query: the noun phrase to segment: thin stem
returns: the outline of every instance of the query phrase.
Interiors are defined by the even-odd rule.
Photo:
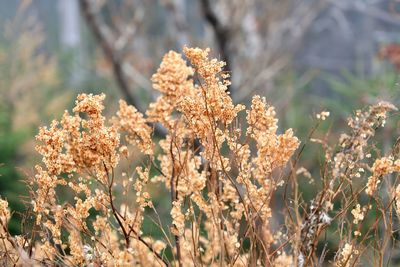
[[[178,183],[178,179],[177,178],[175,182],[175,158],[173,154],[174,135],[171,136],[170,152],[172,164],[172,170],[170,182],[171,194],[171,204],[174,205],[174,202],[177,201],[178,197],[178,192],[176,192],[176,191],[175,185],[179,184]],[[177,255],[177,260],[180,267],[182,267],[181,254],[180,240],[179,236],[175,233],[173,233],[176,245]]]

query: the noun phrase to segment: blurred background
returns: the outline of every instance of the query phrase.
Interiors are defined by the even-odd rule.
[[[247,103],[255,93],[266,96],[268,102],[276,107],[282,129],[292,127],[303,141],[312,127],[314,114],[324,110],[330,110],[331,118],[322,128],[337,136],[346,126],[346,119],[354,110],[385,99],[400,107],[398,72],[400,68],[400,1],[395,0],[137,0],[47,0],[18,1],[0,0],[0,165],[0,195],[8,199],[13,210],[18,212],[23,210],[23,200],[29,201],[24,177],[32,177],[34,164],[39,159],[34,150],[37,126],[50,124],[52,119],[59,118],[63,111],[72,107],[76,95],[82,92],[107,93],[107,114],[114,114],[119,99],[123,98],[143,112],[156,95],[149,79],[158,67],[164,54],[170,50],[181,51],[183,46],[211,47],[214,57],[227,62],[226,68],[232,75],[231,95],[235,102]],[[320,162],[310,148],[306,151],[301,164],[316,174]],[[391,135],[398,125],[389,123],[382,138],[388,144],[397,137]],[[11,224],[11,230],[18,233],[18,223]]]

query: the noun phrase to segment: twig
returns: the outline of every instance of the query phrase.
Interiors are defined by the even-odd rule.
[[[110,200],[110,204],[112,211],[112,212],[120,227],[124,235],[126,246],[128,248],[129,248],[130,242],[129,236],[121,220],[118,215],[118,212],[115,207],[113,200],[112,192],[112,188],[114,180],[114,174],[112,174],[111,180],[109,183],[108,188],[108,192]],[[104,162],[103,161],[103,165],[106,172],[108,179],[109,177],[109,172]]]
[[[134,233],[135,234],[137,239],[149,249],[153,254],[167,266],[171,266],[170,265],[160,254],[156,252],[152,246],[148,243],[135,231],[131,225],[129,225],[130,229],[130,231]]]

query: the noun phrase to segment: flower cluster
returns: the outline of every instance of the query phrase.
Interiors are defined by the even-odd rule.
[[[336,266],[341,267],[348,267],[353,265],[352,260],[354,257],[354,255],[356,255],[360,252],[354,248],[352,244],[346,243],[341,251],[339,255],[337,255],[338,260],[335,263]]]
[[[147,121],[140,112],[137,111],[135,107],[129,105],[124,101],[120,99],[120,105],[119,110],[117,113],[117,118],[114,119],[116,127],[126,134],[126,138],[127,142],[133,144],[137,145],[140,149],[143,154],[153,155],[153,146],[151,136],[152,132],[152,128],[147,124]],[[124,146],[122,150],[127,150]]]
[[[351,212],[354,217],[353,223],[356,224],[363,221],[365,216],[365,208],[363,209],[362,210],[360,204],[357,204],[356,206]]]
[[[400,159],[399,159],[395,161],[394,162],[393,157],[382,157],[384,158],[377,159],[374,163],[371,169],[372,171],[372,176],[369,177],[368,180],[367,184],[366,193],[370,195],[373,195],[376,190],[378,185],[380,182],[380,178],[381,176],[395,172],[400,172]]]

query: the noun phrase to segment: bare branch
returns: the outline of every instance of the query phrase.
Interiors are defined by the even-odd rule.
[[[141,105],[140,101],[131,93],[129,83],[125,73],[128,69],[128,74],[135,73],[133,67],[123,63],[122,59],[119,56],[113,44],[111,31],[100,20],[96,15],[94,8],[90,3],[90,0],[79,0],[81,10],[82,14],[91,30],[100,44],[104,53],[108,60],[112,63],[113,73],[115,77],[117,84],[125,98],[128,104],[135,106],[141,113],[144,113],[144,109]],[[154,131],[157,136],[166,136],[166,129],[157,124],[156,123]],[[143,85],[143,78],[140,80]]]
[[[113,48],[112,42],[108,36],[107,36],[105,27],[101,23],[90,4],[90,0],[81,0],[79,1],[82,13],[89,27],[93,33],[100,44],[104,53],[108,60],[112,63],[113,71],[116,81],[119,87],[125,98],[129,104],[133,105],[139,109],[140,105],[138,100],[131,94],[129,86],[125,76],[123,72],[123,67],[121,61],[118,57],[116,52]]]
[[[210,24],[213,29],[215,36],[219,49],[221,56],[221,60],[225,61],[226,65],[225,69],[228,71],[232,71],[231,64],[231,57],[228,46],[229,42],[231,38],[231,31],[226,27],[222,24],[218,17],[212,9],[211,5],[209,0],[200,0],[201,5],[205,19]],[[232,92],[232,85],[228,86],[228,91]]]

